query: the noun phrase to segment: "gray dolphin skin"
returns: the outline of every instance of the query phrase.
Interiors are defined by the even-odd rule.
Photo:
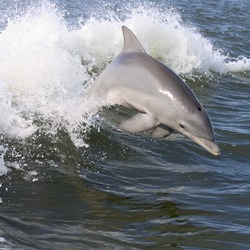
[[[104,106],[116,105],[117,104],[134,109],[139,112],[127,120],[122,121],[119,125],[119,129],[131,133],[137,133],[150,130],[152,138],[163,138],[168,136],[174,131],[179,132],[216,156],[220,154],[220,150],[215,140],[212,125],[209,117],[191,89],[181,78],[165,65],[148,55],[134,34],[127,27],[123,26],[122,28],[124,39],[124,46],[122,52],[116,57],[112,61],[97,78],[95,82],[88,90],[88,95],[95,95],[102,100]]]

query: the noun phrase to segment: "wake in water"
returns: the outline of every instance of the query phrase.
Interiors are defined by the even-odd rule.
[[[244,57],[232,59],[225,56],[219,50],[215,49],[210,41],[205,38],[194,28],[184,24],[179,14],[173,10],[169,10],[164,13],[153,7],[143,6],[136,9],[128,9],[128,13],[120,19],[106,12],[104,18],[93,16],[84,20],[80,18],[76,26],[69,26],[63,12],[58,10],[57,6],[45,0],[41,5],[32,6],[21,13],[17,13],[12,17],[1,22],[5,24],[2,29],[0,35],[0,132],[4,137],[15,138],[27,138],[38,132],[55,134],[60,128],[66,130],[75,146],[86,146],[83,136],[93,124],[92,118],[100,106],[95,100],[85,101],[86,88],[93,83],[95,78],[121,49],[123,44],[121,26],[125,25],[132,29],[141,41],[147,52],[167,65],[179,74],[190,76],[194,71],[205,75],[211,71],[226,73],[232,71],[239,71],[250,70],[250,60]],[[2,172],[7,172],[4,163],[4,146],[0,151],[0,168]]]

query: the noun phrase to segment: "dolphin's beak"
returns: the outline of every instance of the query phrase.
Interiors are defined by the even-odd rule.
[[[180,132],[191,140],[195,142],[202,147],[215,156],[217,156],[221,154],[220,149],[217,143],[213,140],[208,140],[191,134],[186,131],[184,131]]]
[[[210,141],[203,138],[197,137],[193,137],[195,138],[191,138],[192,140],[205,149],[215,156],[217,156],[221,154],[220,149],[218,145],[215,141]]]
[[[218,145],[215,141],[210,141],[206,139],[200,137],[190,136],[189,136],[185,135],[193,141],[197,143],[199,145],[204,148],[213,155],[217,156],[220,155],[220,149]]]

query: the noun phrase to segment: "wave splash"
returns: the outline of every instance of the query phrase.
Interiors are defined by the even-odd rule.
[[[28,10],[26,14],[10,21],[0,35],[0,54],[1,58],[0,69],[0,115],[3,119],[0,122],[0,130],[2,134],[15,137],[27,138],[41,127],[41,119],[50,121],[50,132],[62,125],[67,128],[68,132],[74,137],[74,131],[84,122],[88,123],[88,119],[84,119],[87,113],[92,113],[93,109],[90,103],[84,103],[84,94],[87,84],[94,80],[87,72],[92,65],[82,65],[82,58],[84,58],[84,50],[73,45],[74,41],[74,36],[67,26],[66,22],[63,18],[63,14],[59,12],[53,4],[46,3],[46,5]]]
[[[224,55],[218,50],[214,48],[212,43],[204,37],[193,27],[183,24],[180,15],[173,10],[168,10],[164,14],[152,7],[143,6],[128,11],[125,18],[115,18],[111,14],[107,19],[107,12],[104,18],[93,16],[84,20],[80,18],[74,28],[68,24],[64,14],[56,5],[45,0],[41,5],[31,7],[11,18],[1,21],[6,23],[2,29],[0,35],[0,134],[10,137],[19,138],[27,138],[41,129],[47,133],[54,133],[60,128],[65,128],[76,146],[86,146],[82,131],[88,131],[92,123],[92,118],[98,108],[98,104],[94,100],[87,102],[85,98],[86,87],[93,83],[95,78],[121,49],[123,41],[122,37],[121,26],[125,25],[135,32],[148,53],[157,58],[180,74],[190,74],[194,71],[205,73],[212,71],[223,73],[238,71],[250,70],[250,60],[244,57],[231,59]]]

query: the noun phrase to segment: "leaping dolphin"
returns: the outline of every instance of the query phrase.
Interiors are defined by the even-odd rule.
[[[106,68],[97,78],[95,82],[88,90],[88,95],[96,95],[107,106],[116,104],[135,109],[139,112],[130,118],[121,122],[118,126],[121,130],[132,133],[136,133],[146,131],[151,131],[152,138],[163,138],[169,136],[174,130],[182,134],[198,144],[216,156],[220,154],[220,150],[215,140],[212,125],[209,117],[205,110],[200,103],[193,92],[183,80],[169,68],[146,53],[144,49],[132,31],[125,26],[122,26],[124,41],[124,46],[122,51]]]

